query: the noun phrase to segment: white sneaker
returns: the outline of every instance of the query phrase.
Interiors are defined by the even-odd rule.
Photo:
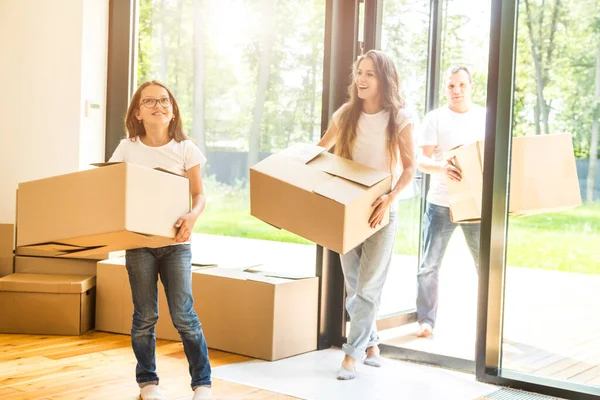
[[[140,393],[140,398],[143,400],[168,400],[163,395],[161,391],[158,386],[159,385],[153,384],[141,388]]]
[[[207,386],[198,386],[194,391],[194,395],[192,399],[193,400],[208,400],[212,399],[212,397],[211,388]]]

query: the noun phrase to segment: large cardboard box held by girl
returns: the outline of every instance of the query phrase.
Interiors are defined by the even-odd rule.
[[[378,170],[329,153],[322,147],[309,144],[297,144],[289,148],[272,155],[250,168],[250,182],[251,214],[271,225],[291,232],[341,254],[348,252],[390,222],[388,209],[381,224],[376,230],[370,227],[368,221],[374,209],[372,205],[378,197],[391,191],[391,175],[387,172]]]
[[[190,210],[189,180],[183,177],[166,172],[128,163],[109,163],[98,168],[22,183],[18,185],[17,202],[17,225],[16,242],[18,255],[56,256],[83,258],[95,254],[141,247],[159,247],[171,244],[176,232],[175,221]]]
[[[546,135],[516,137],[512,139],[510,179],[509,215],[527,215],[565,210],[582,204],[571,134]],[[447,153],[446,156],[454,156],[456,163],[462,172],[462,179],[458,182],[446,179],[450,201],[451,218],[455,222],[475,222],[481,220],[484,154],[484,143],[480,141],[459,147]]]

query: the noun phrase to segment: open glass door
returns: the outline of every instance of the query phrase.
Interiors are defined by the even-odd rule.
[[[428,338],[417,338],[418,325],[416,321],[417,274],[421,257],[420,240],[422,229],[422,218],[427,190],[428,176],[418,173],[413,186],[406,193],[400,204],[399,227],[393,263],[384,290],[378,325],[384,351],[392,356],[470,371],[474,371],[477,303],[477,274],[461,228],[456,229],[447,248],[439,275],[439,304],[434,335]],[[403,93],[410,111],[420,122],[427,112],[445,104],[443,72],[452,65],[467,65],[471,71],[475,87],[473,102],[485,107],[487,81],[489,29],[491,0],[476,2],[465,0],[413,1],[381,0],[379,21],[374,28],[378,32],[378,48],[392,56],[399,71]],[[416,143],[421,129],[417,122],[414,130]]]

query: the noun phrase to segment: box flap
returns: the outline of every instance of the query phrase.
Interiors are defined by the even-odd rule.
[[[246,268],[245,270],[246,272],[264,276],[268,277],[281,278],[291,280],[298,280],[303,279],[314,278],[314,275],[306,274],[298,274],[292,273],[285,271],[275,271],[265,270],[263,265],[259,266]]]
[[[253,182],[252,175],[256,173],[262,174],[296,187],[300,188],[307,191],[312,191],[314,187],[325,181],[329,180],[331,176],[318,169],[310,168],[294,159],[286,156],[280,153],[276,153],[258,163],[252,168],[250,184],[252,188]]]
[[[50,293],[83,293],[96,285],[96,276],[64,275],[34,274],[26,274],[16,273],[0,278],[0,291],[21,292]]]
[[[99,167],[101,167],[113,165],[124,163],[125,162],[104,162],[100,163],[92,163],[88,165]]]
[[[102,163],[92,163],[89,165],[93,166],[100,167],[115,165],[118,164],[127,164],[124,162],[104,162]],[[185,176],[165,169],[160,167],[156,167],[152,169],[159,171],[171,174],[173,175],[185,177]]]
[[[288,282],[291,280],[282,278],[263,275],[253,272],[246,272],[245,270],[239,269],[215,268],[210,269],[194,271],[198,274],[216,276],[220,277],[234,279],[259,282],[271,284],[276,284]]]
[[[303,143],[298,143],[290,147],[280,151],[279,154],[284,155],[295,160],[301,162],[299,163],[305,164],[312,160],[320,154],[326,151],[326,149],[322,147],[316,145]]]
[[[368,166],[328,153],[324,153],[308,163],[311,167],[320,169],[322,171],[357,183],[367,187],[371,187],[389,176],[389,172],[377,170]]]
[[[56,242],[50,242],[46,243],[18,247],[16,251],[16,255],[28,255],[28,250],[32,250],[34,254],[38,253],[45,256],[52,257],[65,256],[69,255],[74,257],[80,255],[86,255],[91,252],[91,253],[105,252],[103,249],[105,245],[89,246],[80,246]]]
[[[365,192],[364,187],[357,183],[336,177],[333,178],[315,188],[313,192],[333,200],[341,204],[347,205],[355,199],[361,196]]]

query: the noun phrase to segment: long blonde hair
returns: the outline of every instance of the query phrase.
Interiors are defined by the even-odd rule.
[[[154,85],[164,88],[167,92],[171,101],[174,119],[170,121],[168,129],[169,137],[174,139],[178,142],[188,139],[183,130],[183,125],[178,105],[174,96],[170,89],[163,83],[155,80],[151,80],[143,83],[137,89],[130,102],[125,119],[125,128],[127,136],[130,140],[135,141],[139,135],[141,137],[146,135],[144,124],[139,122],[135,117],[135,113],[140,109],[141,93],[146,87]]]
[[[400,112],[405,106],[405,102],[401,95],[400,80],[393,61],[383,52],[376,50],[371,50],[354,61],[352,73],[352,81],[349,87],[349,100],[343,106],[339,120],[338,133],[334,153],[348,159],[352,159],[352,152],[357,136],[357,128],[359,119],[363,110],[363,100],[358,97],[358,90],[356,80],[356,76],[359,65],[364,59],[370,58],[375,66],[375,73],[379,83],[379,92],[383,109],[389,113],[389,120],[387,125],[389,150],[391,159],[391,169],[395,166],[398,160],[398,149],[405,154],[411,154],[404,140],[400,137],[399,126],[403,117]]]

